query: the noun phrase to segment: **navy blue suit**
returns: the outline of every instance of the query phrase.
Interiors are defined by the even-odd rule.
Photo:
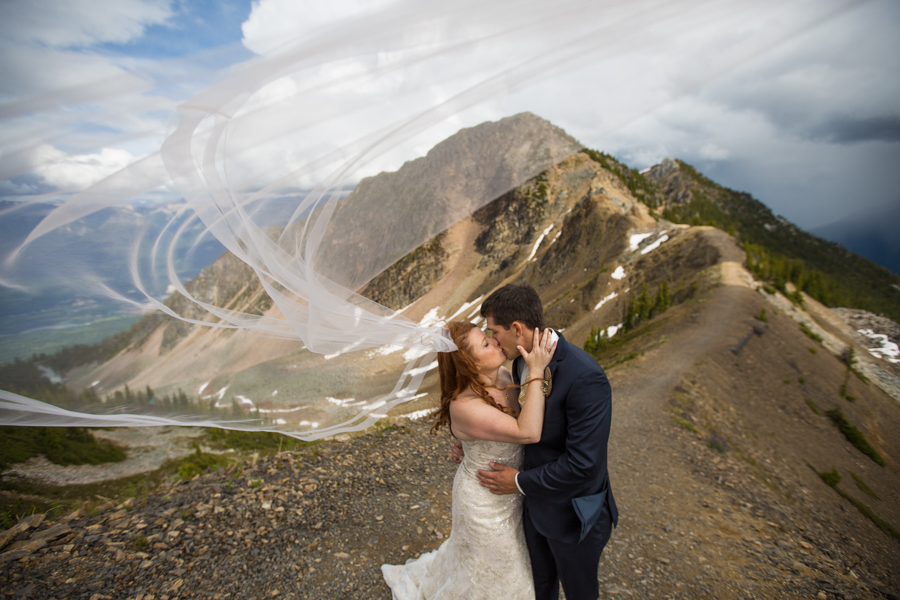
[[[600,556],[615,524],[618,515],[607,472],[607,449],[611,420],[611,388],[604,371],[588,353],[566,341],[561,334],[555,353],[549,365],[552,379],[552,391],[546,402],[542,434],[540,442],[525,446],[524,467],[516,479],[525,496],[524,526],[535,582],[537,600],[556,600],[558,596],[558,581],[562,581],[568,600],[596,599],[599,595],[597,572]],[[585,527],[573,503],[578,497],[594,501],[596,523]],[[522,359],[518,357],[513,364],[513,373],[518,375]]]

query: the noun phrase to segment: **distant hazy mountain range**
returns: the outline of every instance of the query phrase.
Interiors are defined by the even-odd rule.
[[[812,233],[818,236],[841,244],[849,250],[889,269],[895,273],[900,274],[900,213],[900,199],[896,203],[885,205],[879,209],[813,229]]]
[[[20,356],[30,354],[29,350],[48,352],[60,347],[53,339],[69,344],[93,342],[124,328],[140,316],[127,304],[88,293],[83,280],[73,279],[73,273],[81,269],[96,275],[99,280],[134,300],[143,301],[143,296],[127,283],[130,279],[123,257],[131,253],[137,231],[144,230],[145,239],[154,240],[178,211],[176,204],[150,206],[120,206],[106,209],[48,234],[22,254],[14,274],[15,282],[26,287],[27,291],[0,286],[0,362],[10,359],[9,353]],[[55,208],[55,204],[39,203],[15,208],[0,219],[0,255],[5,256],[20,244],[34,227]],[[223,253],[224,248],[214,237],[208,236],[191,252],[185,252],[178,264],[179,271],[189,280]],[[167,283],[163,278],[147,281],[150,292],[157,296],[165,296]],[[14,203],[0,201],[0,210],[14,208]],[[195,233],[202,231],[198,224]]]
[[[143,241],[141,256],[148,257],[150,246],[171,221],[180,225],[192,212],[182,212],[183,204],[174,202],[165,204],[141,205],[126,204],[105,209],[47,234],[22,253],[13,272],[4,271],[4,276],[25,287],[26,291],[0,285],[0,364],[16,357],[27,357],[34,353],[51,353],[65,346],[95,343],[126,329],[142,315],[131,305],[99,295],[85,286],[92,277],[134,301],[143,302],[147,299],[132,285],[126,259],[132,252],[138,235]],[[9,209],[0,219],[0,257],[5,259],[57,205],[49,203],[21,204],[0,200],[0,213]],[[193,245],[205,226],[198,220],[184,232],[176,252],[176,269],[183,282],[189,281],[226,250],[212,235],[207,234]],[[170,226],[157,257],[158,264],[153,276],[145,260],[142,266],[143,282],[150,294],[160,299],[166,296],[169,283],[165,271],[166,247],[176,227]],[[296,208],[298,198],[267,200],[264,218],[257,215],[259,225],[268,226],[285,222]]]

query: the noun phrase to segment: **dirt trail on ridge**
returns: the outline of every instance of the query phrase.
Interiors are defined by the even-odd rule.
[[[768,379],[781,386],[780,375],[766,364],[754,364],[753,348],[736,357],[731,350],[749,331],[766,300],[743,282],[749,278],[730,251],[719,266],[722,285],[667,313],[657,331],[647,333],[633,350],[641,355],[606,369],[613,389],[613,423],[610,442],[610,475],[620,512],[620,522],[602,559],[599,577],[606,594],[650,598],[866,598],[897,597],[896,584],[885,583],[900,564],[900,547],[821,483],[813,473],[800,466],[799,476],[783,467],[780,460],[802,464],[801,456],[779,455],[770,432],[754,437],[750,423],[766,419],[766,414],[751,414],[753,405],[743,399],[754,395],[753,382]],[[686,427],[703,428],[706,415],[720,424],[728,423],[741,433],[721,442],[726,451],[719,453]],[[776,354],[762,345],[786,345],[772,332],[767,338],[754,335],[747,344],[770,355]],[[829,424],[816,423],[826,435],[836,433]],[[868,462],[852,449],[848,451],[854,460]],[[836,511],[846,528],[837,529]],[[751,381],[740,385],[740,371]],[[896,410],[888,426],[897,427]],[[697,406],[707,406],[682,412],[682,406]]]

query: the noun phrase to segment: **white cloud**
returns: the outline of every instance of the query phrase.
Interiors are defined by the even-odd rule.
[[[127,151],[122,149],[106,148],[95,154],[68,155],[50,146],[42,146],[37,153],[40,164],[37,171],[47,183],[63,191],[76,191],[84,189],[120,170],[134,161],[134,157]]]
[[[713,142],[707,142],[699,149],[699,154],[702,158],[710,160],[724,160],[730,157],[730,153]]]
[[[0,178],[4,179],[27,173],[35,174],[64,191],[78,191],[127,164],[133,155],[148,154],[162,141],[174,102],[153,90],[159,84],[147,68],[152,62],[94,50],[98,44],[130,42],[141,37],[148,26],[165,23],[173,14],[168,0],[13,0],[0,3],[0,87],[2,126],[0,130]],[[180,65],[172,64],[167,71],[178,73]],[[24,194],[28,188],[17,186]]]
[[[0,5],[0,37],[8,42],[23,43],[33,43],[59,48],[92,45],[105,42],[124,43],[141,36],[147,26],[164,23],[172,14],[169,0],[4,0]]]
[[[852,154],[857,165],[867,156],[872,169],[862,168],[859,181],[870,180],[862,195],[879,202],[894,181],[883,173],[870,176],[875,166],[896,156],[891,146],[881,159],[873,147],[827,150],[840,138],[865,147],[865,135],[879,135],[878,119],[900,94],[900,42],[894,32],[900,11],[890,3],[871,3],[823,21],[820,16],[847,5],[836,0],[745,3],[732,1],[674,5],[653,0],[637,2],[567,3],[551,9],[543,3],[457,1],[441,4],[404,0],[318,2],[282,0],[258,0],[242,27],[244,46],[267,57],[295,42],[307,42],[290,69],[267,81],[250,101],[267,110],[259,117],[233,123],[229,141],[246,149],[229,164],[230,179],[248,188],[274,180],[332,151],[336,161],[295,179],[293,185],[310,186],[359,149],[351,145],[388,123],[400,124],[431,106],[442,119],[405,140],[398,136],[375,148],[348,178],[350,183],[418,156],[462,127],[528,110],[562,126],[590,147],[612,152],[639,168],[671,156],[682,158],[733,187],[746,189],[791,217],[781,204],[826,203],[836,211],[843,201],[834,185],[843,152]],[[144,94],[157,84],[136,61],[60,49],[73,45],[137,38],[148,24],[166,21],[171,11],[166,2],[120,2],[108,7],[71,1],[55,13],[49,0],[37,4],[17,1],[0,8],[0,31],[10,40],[27,42],[0,54],[0,93],[13,100],[31,94],[42,103],[89,102],[96,113],[78,113],[117,132],[87,131],[78,144],[50,142],[74,155],[96,155],[99,169],[101,148],[123,148],[135,156],[152,150],[133,141],[142,134],[158,141],[174,102],[162,94]],[[72,122],[72,112],[47,110],[30,128],[6,121],[0,136],[13,147],[48,132],[56,135]],[[491,77],[531,55],[541,61],[559,47],[571,52],[571,61],[549,62],[546,71],[533,70],[520,77]],[[459,105],[440,105],[481,82],[486,84],[484,96]],[[479,35],[517,30],[523,33],[473,41]],[[414,62],[429,52],[437,53],[426,62]],[[528,20],[543,14],[537,27]]]
[[[21,111],[32,112],[48,105],[59,104],[60,99],[70,103],[98,100],[108,100],[112,95],[132,90],[139,92],[147,91],[150,87],[148,83],[129,73],[113,59],[89,52],[65,50],[47,47],[18,44],[5,46],[0,54],[0,72],[4,73],[0,81],[0,92],[9,99],[22,100],[26,98],[34,103],[32,107],[20,107]]]
[[[713,101],[740,111],[749,109],[759,112],[779,128],[807,138],[820,137],[821,129],[837,118],[846,117],[863,118],[897,114],[896,98],[900,95],[900,40],[895,34],[897,22],[900,18],[900,5],[888,2],[872,2],[858,7],[796,36],[747,65],[738,76],[725,77],[705,90],[704,95]]]
[[[326,2],[303,0],[261,0],[254,3],[251,13],[242,26],[243,44],[250,50],[258,54],[267,54],[280,49],[287,45],[296,43],[317,30],[340,22],[345,19],[376,12],[391,4],[395,0],[330,0]]]

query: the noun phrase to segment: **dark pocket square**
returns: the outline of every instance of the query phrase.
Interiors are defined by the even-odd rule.
[[[599,517],[606,500],[607,489],[597,494],[578,498],[573,498],[572,502],[577,515],[582,524],[579,541],[582,541]]]

